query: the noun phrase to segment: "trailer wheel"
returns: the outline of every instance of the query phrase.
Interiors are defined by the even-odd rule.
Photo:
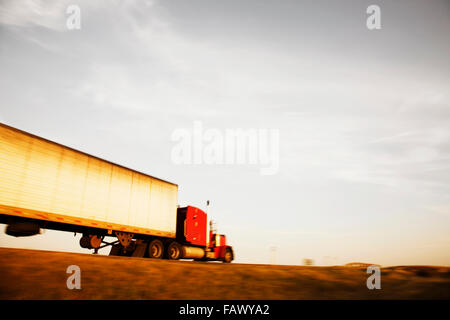
[[[182,252],[181,246],[176,242],[174,241],[170,243],[169,247],[168,245],[167,255],[168,259],[173,260],[177,260],[181,258]]]
[[[231,250],[232,249],[227,248],[225,252],[225,253],[223,261],[225,263],[230,263],[233,259],[233,254]]]
[[[164,252],[164,248],[163,243],[159,240],[154,240],[152,241],[151,241],[148,247],[148,255],[150,258],[161,259],[163,255]]]

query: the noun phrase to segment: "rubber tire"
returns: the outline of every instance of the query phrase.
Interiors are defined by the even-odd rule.
[[[174,241],[170,243],[167,249],[167,258],[170,260],[177,260],[182,258],[182,249],[180,244],[179,244],[175,241]]]
[[[231,261],[232,261],[234,257],[233,258],[233,253],[231,249],[227,248],[225,252],[225,255],[223,259],[223,263],[231,263]]]
[[[162,242],[162,241],[155,239],[156,240],[152,240],[148,246],[148,256],[149,258],[160,259],[163,257],[164,253],[164,246]],[[156,252],[155,250],[156,248]]]

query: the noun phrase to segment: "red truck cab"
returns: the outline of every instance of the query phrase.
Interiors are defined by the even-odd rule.
[[[192,250],[191,246],[195,248],[199,248],[203,249],[204,254],[201,258],[199,254],[194,260],[209,261],[222,261],[228,263],[234,260],[234,253],[232,247],[226,244],[226,235],[216,234],[209,228],[210,224],[206,213],[200,209],[192,206],[188,206],[186,207],[178,208],[177,217],[177,226],[176,233],[178,242],[186,246],[186,250]]]

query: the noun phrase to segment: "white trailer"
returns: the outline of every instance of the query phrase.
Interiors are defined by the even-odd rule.
[[[10,215],[98,228],[141,234],[174,238],[176,234],[177,196],[177,185],[98,158],[93,156],[21,131],[0,123],[0,212]]]

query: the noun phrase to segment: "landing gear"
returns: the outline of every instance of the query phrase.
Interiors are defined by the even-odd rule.
[[[103,241],[103,237],[95,235],[92,235],[84,234],[80,240],[80,245],[82,248],[93,249],[94,249],[97,254],[98,249],[100,248]]]

